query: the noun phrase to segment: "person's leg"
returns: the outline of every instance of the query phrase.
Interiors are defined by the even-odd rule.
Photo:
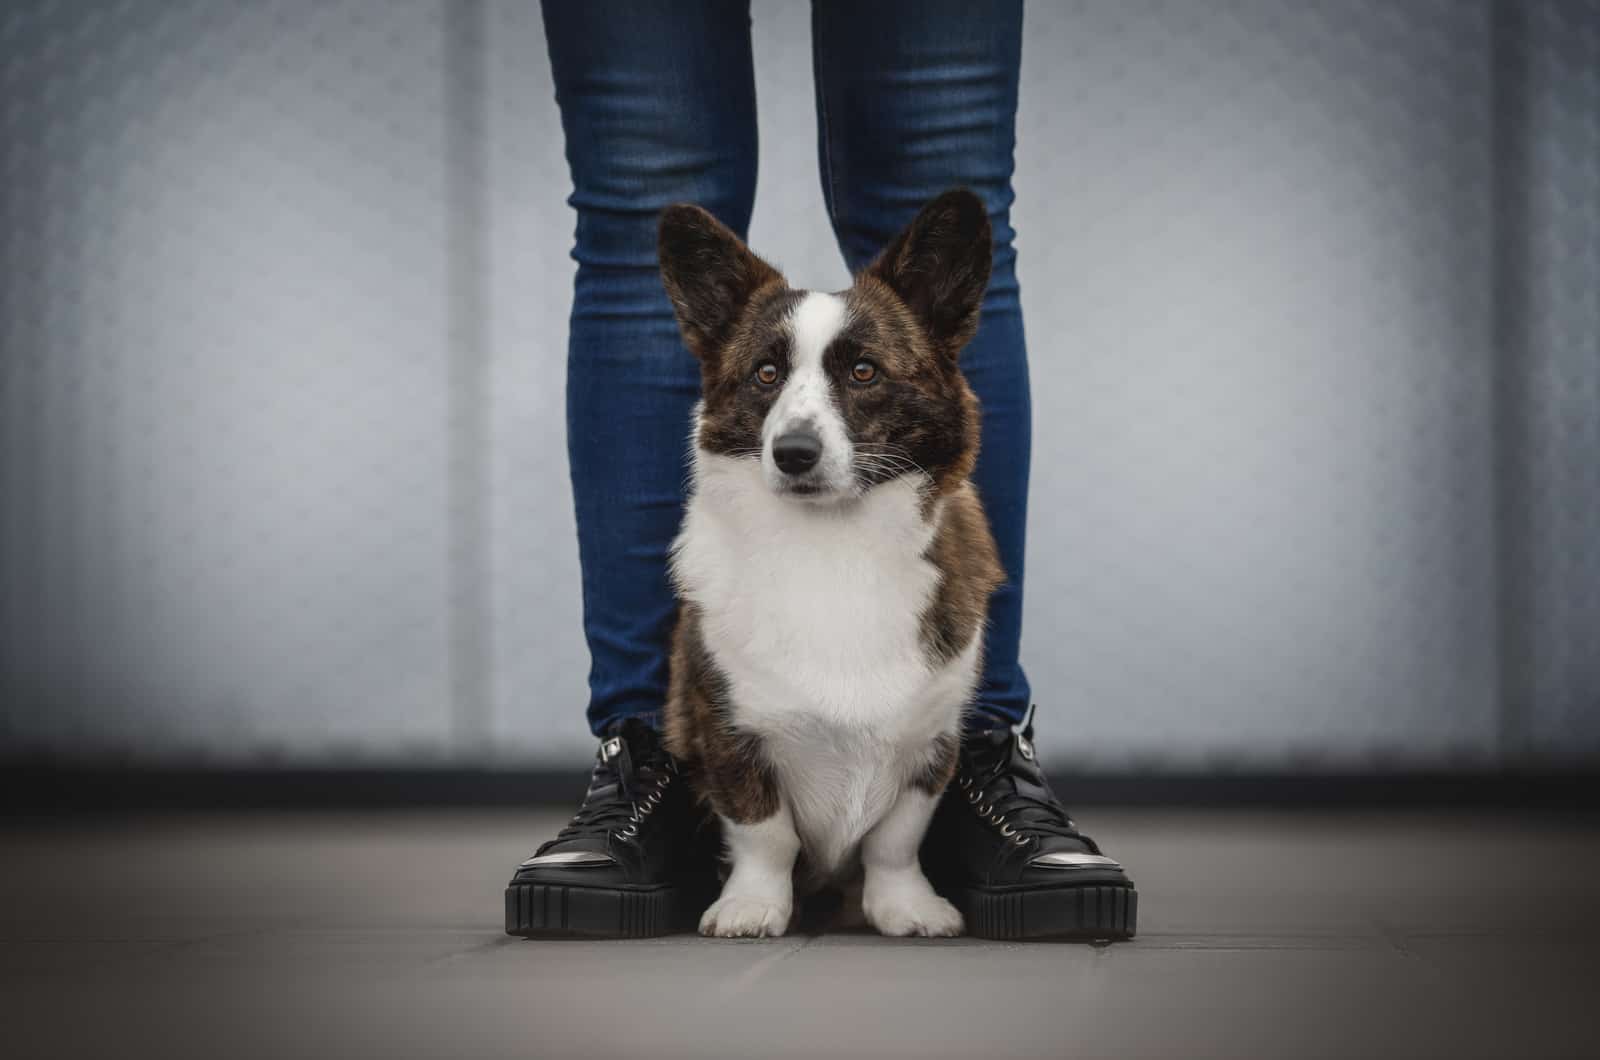
[[[977,335],[963,355],[962,365],[983,406],[982,449],[975,475],[1009,579],[992,599],[985,674],[973,720],[958,752],[956,780],[945,790],[919,853],[935,885],[961,909],[968,933],[991,938],[1129,938],[1136,931],[1137,895],[1124,870],[1078,829],[1043,777],[1031,739],[1028,683],[1018,662],[1030,437],[1028,373],[1009,216],[1021,40],[1021,1],[881,0],[871,4],[816,0],[813,6],[821,159],[826,198],[842,248],[852,269],[865,265],[921,204],[952,185],[964,184],[979,194],[991,214],[995,261]]]
[[[756,125],[747,0],[643,0],[625,5],[547,0],[544,19],[572,178],[577,270],[568,349],[568,441],[583,581],[584,627],[591,654],[589,724],[602,737],[587,793],[568,825],[516,868],[505,892],[505,929],[509,935],[648,936],[691,927],[717,887],[712,834],[654,725],[665,700],[674,597],[667,577],[667,552],[680,523],[691,408],[699,393],[699,365],[683,347],[657,264],[658,214],[675,201],[697,201],[742,234],[749,224],[755,184]]]
[[[978,331],[962,358],[962,366],[983,407],[982,446],[974,478],[990,519],[1008,580],[991,600],[985,675],[976,702],[975,723],[1021,722],[1030,702],[1030,688],[1019,661],[1031,426],[1028,371],[1009,214],[1021,41],[1021,0],[974,3],[957,0],[814,0],[813,32],[822,182],[831,220],[851,271],[863,268],[927,201],[952,186],[965,185],[980,195],[989,210],[994,234],[994,267]]]
[[[680,523],[691,407],[699,395],[698,363],[686,352],[660,279],[656,251],[658,214],[665,205],[686,200],[704,206],[743,237],[749,224],[755,187],[757,139],[748,0],[655,0],[625,5],[547,0],[543,12],[572,181],[577,223],[573,256],[578,263],[568,351],[567,402],[568,443],[582,573],[585,636],[591,653],[589,723],[597,735],[618,719],[636,715],[654,721],[666,697],[669,641],[675,609],[666,556]]]

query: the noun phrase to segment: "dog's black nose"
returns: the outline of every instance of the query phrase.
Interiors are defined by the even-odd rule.
[[[818,463],[822,452],[822,441],[812,433],[792,432],[777,437],[773,442],[773,458],[779,469],[786,474],[797,475],[810,470]]]

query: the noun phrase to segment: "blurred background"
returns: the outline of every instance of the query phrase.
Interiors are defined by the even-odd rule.
[[[1035,440],[1024,654],[1039,701],[1038,739],[1057,790],[1139,882],[1139,939],[1116,947],[895,941],[838,932],[750,942],[523,942],[501,934],[505,875],[571,813],[593,754],[562,411],[575,218],[536,0],[8,0],[0,6],[0,783],[0,1017],[16,1056],[874,1056],[1600,1056],[1600,382],[1600,0],[1036,0],[1026,12],[1014,219],[1032,364]],[[752,243],[804,287],[847,283],[822,204],[815,149],[809,4],[753,0],[762,153]]]
[[[1600,4],[1567,0],[1138,2],[1036,3],[1027,14],[1014,210],[1037,414],[1025,653],[1039,701],[1039,740],[1057,770],[1121,776],[1585,772],[1600,762]],[[0,18],[0,738],[6,763],[214,770],[583,770],[592,751],[563,417],[566,320],[572,284],[570,191],[538,7],[524,0],[8,2]],[[753,244],[803,286],[846,284],[818,188],[807,5],[755,0],[754,33],[763,142]]]

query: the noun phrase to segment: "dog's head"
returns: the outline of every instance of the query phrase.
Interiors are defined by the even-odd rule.
[[[759,462],[765,484],[783,496],[821,504],[857,497],[878,483],[911,475],[922,475],[937,491],[967,477],[976,458],[979,430],[977,403],[959,369],[957,356],[975,331],[992,259],[990,223],[980,199],[968,190],[952,190],[931,201],[846,291],[832,294],[796,290],[704,209],[690,205],[670,206],[661,217],[659,251],[662,272],[684,339],[702,366],[703,393],[695,435],[701,453]]]

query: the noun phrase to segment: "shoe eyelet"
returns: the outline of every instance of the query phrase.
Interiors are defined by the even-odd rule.
[[[1027,846],[1031,839],[1030,837],[1017,833],[1013,841],[1020,847]]]
[[[1000,831],[1002,835],[1008,838],[1017,834],[1015,830],[1011,828],[1008,823],[1002,823],[1000,826]]]

